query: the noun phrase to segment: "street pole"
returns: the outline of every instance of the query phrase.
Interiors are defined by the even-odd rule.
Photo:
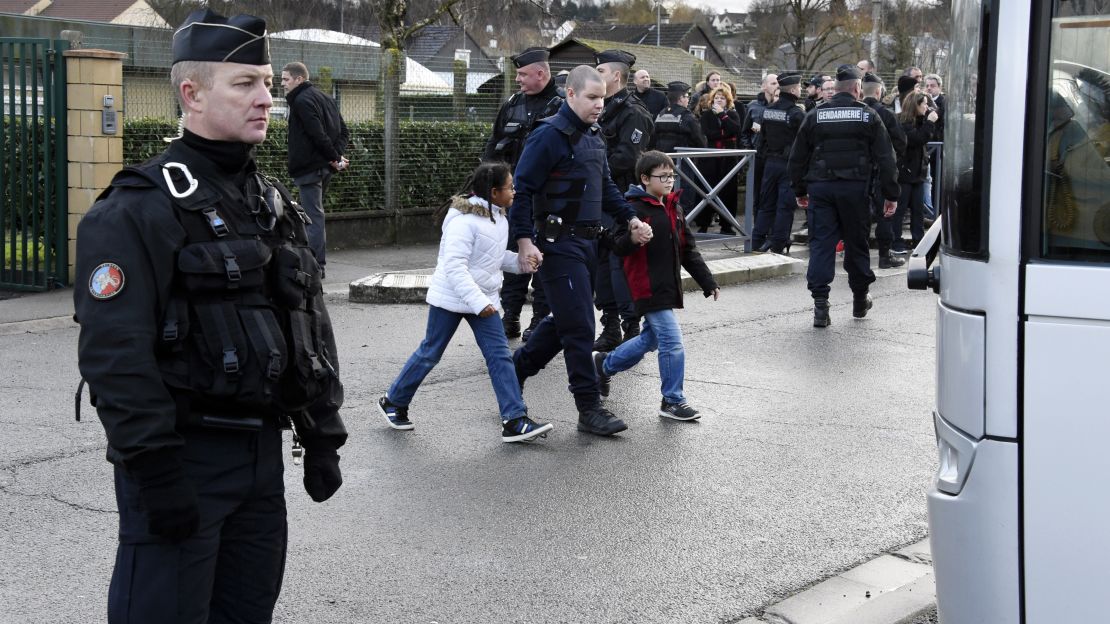
[[[659,47],[660,45],[660,39],[661,17],[661,7],[662,3],[658,0],[655,4],[657,16],[656,40],[656,46]]]
[[[875,67],[877,73],[879,64],[877,60],[880,25],[882,13],[882,0],[872,0],[873,10],[872,18],[873,22],[872,34],[870,46],[870,61]]]

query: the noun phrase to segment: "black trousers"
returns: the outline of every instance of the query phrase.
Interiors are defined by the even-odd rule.
[[[282,583],[287,545],[287,527],[283,477],[282,440],[276,422],[269,422],[261,432],[210,430],[184,432],[185,446],[182,455],[186,476],[198,493],[200,522],[197,534],[176,544],[149,533],[149,524],[135,481],[118,465],[115,470],[116,495],[120,518],[119,543],[108,599],[108,622],[114,624],[145,622],[202,624],[270,622]]]

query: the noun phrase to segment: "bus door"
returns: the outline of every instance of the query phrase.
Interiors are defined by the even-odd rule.
[[[1029,76],[1029,119],[1037,125],[1027,144],[1022,327],[1021,500],[1025,622],[1034,623],[1110,621],[1106,606],[1106,563],[1110,558],[1110,379],[1110,7],[1110,2],[1058,1],[1035,3],[1032,48],[1042,51]]]

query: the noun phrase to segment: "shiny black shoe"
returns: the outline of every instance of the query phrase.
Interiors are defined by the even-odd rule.
[[[611,376],[604,373],[604,361],[607,355],[607,352],[593,352],[593,360],[598,378],[599,382],[599,393],[602,398],[608,398],[611,386]]]
[[[579,412],[579,418],[577,430],[601,436],[608,436],[618,433],[627,429],[627,425],[605,408],[599,406]]]
[[[878,268],[882,269],[897,268],[905,265],[907,261],[903,258],[894,256],[889,253],[886,255],[880,255],[879,257]]]
[[[517,315],[505,314],[502,319],[503,327],[507,338],[514,338],[521,335],[521,330],[519,318]]]
[[[858,318],[864,318],[873,305],[873,301],[869,294],[864,294],[862,298],[857,296],[853,296],[853,317]]]
[[[829,304],[828,299],[814,299],[814,313],[813,326],[821,328],[828,327],[831,323],[829,312]]]
[[[762,252],[774,251],[773,243],[769,240],[765,240],[758,248],[757,251]]]

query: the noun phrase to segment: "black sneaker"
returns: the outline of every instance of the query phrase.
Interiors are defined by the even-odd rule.
[[[605,352],[593,352],[593,360],[598,378],[599,382],[599,393],[602,398],[607,398],[610,392],[610,386],[611,376],[604,373],[604,361],[607,355]]]
[[[863,298],[853,296],[853,317],[858,318],[864,318],[873,305],[873,301],[869,294],[864,294]]]
[[[381,396],[377,403],[379,412],[384,416],[391,427],[398,430],[410,430],[414,429],[414,425],[408,418],[407,414],[408,410],[407,406],[397,406],[390,402],[387,396]]]
[[[681,421],[685,421],[694,420],[700,418],[700,413],[685,402],[677,403],[671,403],[663,398],[659,411],[659,415],[663,417]]]
[[[890,253],[896,255],[906,255],[909,253],[909,249],[903,246],[904,247],[892,247]]]
[[[627,425],[605,408],[599,406],[579,412],[578,430],[597,435],[606,436],[618,433],[627,429]]]
[[[548,432],[553,429],[553,424],[549,423],[540,424],[535,422],[526,416],[522,416],[512,420],[507,421],[503,421],[502,441],[507,443],[516,442],[526,442],[531,441],[538,437],[542,437],[546,438]]]

